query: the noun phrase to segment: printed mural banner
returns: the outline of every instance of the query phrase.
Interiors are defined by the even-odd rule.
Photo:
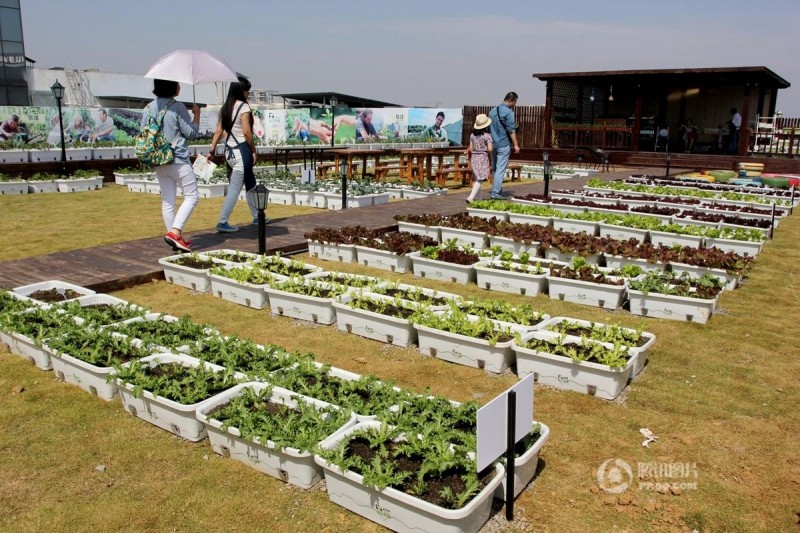
[[[409,109],[408,132],[409,136],[431,138],[448,141],[453,146],[461,145],[461,140],[463,125],[463,118],[462,109],[413,108]]]

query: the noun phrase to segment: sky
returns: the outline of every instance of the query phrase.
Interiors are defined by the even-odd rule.
[[[409,0],[390,2],[378,0],[309,0],[274,2],[270,0],[135,0],[21,0],[26,55],[36,61],[36,67],[95,68],[109,72],[144,73],[152,62],[170,50],[195,48],[213,53],[250,78],[255,88],[286,92],[338,92],[410,106],[454,107],[498,104],[509,90],[519,93],[519,105],[544,105],[545,84],[531,74],[535,73],[610,70],[766,66],[793,85],[779,92],[777,108],[788,117],[800,117],[800,61],[796,60],[800,42],[800,0],[592,0],[527,1]]]

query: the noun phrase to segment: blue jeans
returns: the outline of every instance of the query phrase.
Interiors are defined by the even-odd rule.
[[[256,181],[253,173],[252,162],[252,153],[249,147],[245,142],[232,149],[233,159],[228,159],[228,165],[232,170],[229,177],[229,184],[227,194],[223,204],[218,222],[223,224],[227,222],[236,204],[240,192],[244,185],[246,192],[246,197],[249,209],[253,218],[257,217],[258,213],[255,202],[254,189],[256,185]]]
[[[490,197],[495,198],[501,198],[500,193],[502,189],[502,185],[504,178],[505,172],[507,168],[510,156],[511,148],[509,145],[504,147],[496,148],[492,153],[493,183],[492,188],[490,193]]]

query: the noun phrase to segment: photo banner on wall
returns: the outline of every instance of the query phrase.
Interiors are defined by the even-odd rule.
[[[430,138],[442,141],[447,141],[452,145],[460,145],[463,125],[463,114],[460,108],[413,108],[408,110],[408,132],[409,136],[421,138]]]

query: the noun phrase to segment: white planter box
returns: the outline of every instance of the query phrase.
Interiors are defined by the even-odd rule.
[[[718,238],[705,238],[704,243],[706,248],[715,247],[727,252],[733,252],[744,256],[755,257],[761,252],[763,242],[743,241]]]
[[[398,227],[399,231],[403,231],[418,235],[426,236],[438,241],[441,241],[441,226],[427,226],[420,224],[398,221]]]
[[[634,315],[683,321],[689,321],[704,324],[709,320],[716,306],[717,299],[703,299],[659,294],[650,292],[646,295],[640,291],[628,289],[628,295],[630,302],[630,311]]]
[[[398,255],[393,252],[356,245],[355,248],[358,262],[366,266],[398,273],[404,273],[412,268],[411,261],[407,255]]]
[[[184,256],[179,254],[159,259],[159,263],[162,267],[164,271],[166,281],[184,287],[201,292],[207,292],[211,291],[211,284],[207,269],[197,269],[173,263],[172,261]]]
[[[270,189],[269,194],[269,203],[280,205],[294,205],[295,201],[295,191],[291,190],[277,189]]]
[[[544,269],[544,273],[535,275],[521,272],[517,272],[494,268],[490,268],[487,264],[501,265],[502,261],[495,261],[482,262],[475,265],[476,277],[477,286],[489,290],[531,296],[535,296],[544,291],[547,283],[547,276],[550,270]]]
[[[127,185],[128,180],[137,179],[143,179],[144,176],[149,176],[149,174],[127,174],[114,172],[115,179],[115,183],[119,185]]]
[[[408,254],[412,263],[414,276],[439,280],[447,280],[458,283],[466,284],[475,281],[476,276],[475,273],[474,265],[459,265],[421,257],[419,252],[415,252]]]
[[[741,280],[741,274],[730,274],[726,271],[722,269],[717,269],[671,262],[670,265],[672,272],[678,275],[683,273],[687,273],[698,279],[707,273],[725,283],[725,290],[733,290],[737,287]]]
[[[612,400],[618,396],[626,386],[635,363],[636,355],[630,357],[625,367],[613,368],[600,364],[582,361],[574,361],[569,358],[525,348],[514,343],[513,347],[517,358],[517,372],[520,378],[533,373],[535,382],[564,390],[569,390],[585,394],[593,395],[605,399]],[[558,336],[547,333],[544,337],[542,332],[532,332],[522,336],[522,340],[526,341],[532,338],[555,338]]]
[[[409,320],[386,315],[362,309],[355,309],[347,305],[348,296],[344,295],[340,299],[343,303],[335,301],[333,303],[336,313],[337,328],[343,331],[396,346],[406,347],[416,343],[418,334]],[[393,299],[378,295],[368,295],[373,299],[377,300],[384,299],[389,300]]]
[[[432,328],[418,324],[413,324],[418,334],[419,349],[422,354],[455,363],[485,370],[494,373],[500,373],[513,364],[512,340],[497,343],[492,347],[488,341]],[[525,327],[517,327],[512,329],[512,334],[516,332],[525,333]]]
[[[47,150],[35,149],[29,150],[30,162],[53,162],[61,160],[61,154],[60,149]]]
[[[266,383],[245,383],[236,386],[206,402],[196,410],[196,418],[205,425],[212,448],[216,453],[233,459],[271,476],[304,489],[312,488],[323,478],[322,468],[316,464],[312,453],[288,447],[278,450],[272,440],[262,443],[259,439],[247,440],[241,437],[239,429],[235,427],[222,428],[222,423],[208,415],[213,410],[228,403],[231,399],[242,394],[243,389],[247,388],[260,391],[268,387]],[[331,404],[293,393],[285,389],[274,387],[271,400],[292,407],[296,406],[298,401],[311,404],[321,410]],[[356,414],[351,414],[350,421],[333,433],[336,434],[356,424]]]
[[[29,162],[29,154],[27,150],[0,150],[0,163],[24,163]]]
[[[654,270],[662,272],[666,271],[667,263],[652,263],[643,259],[633,258],[626,258],[619,256],[604,255],[606,267],[619,270],[628,265],[636,265],[642,268],[643,270],[648,271]]]
[[[197,183],[198,194],[200,198],[208,198],[223,197],[226,193],[226,189],[227,185],[224,183]],[[160,186],[159,188],[159,194],[160,192]]]
[[[49,193],[58,192],[58,185],[55,180],[49,181],[28,181],[28,193]]]
[[[357,255],[355,245],[339,244],[332,244],[313,241],[307,238],[308,246],[308,252],[311,257],[329,261],[350,263],[358,261],[356,259]]]
[[[150,180],[132,178],[128,178],[125,183],[131,193],[132,192],[144,193],[147,192],[147,184],[151,182]]]
[[[631,355],[638,355],[632,370],[632,376],[637,375],[644,367],[648,358],[648,352],[654,343],[656,338],[654,334],[647,332],[641,332],[641,337],[646,341],[640,346],[628,346],[628,350]],[[538,330],[546,331],[549,326],[564,322],[567,322],[590,328],[593,326],[606,326],[606,324],[584,320],[576,319],[569,317],[553,317],[541,322],[537,326]],[[567,335],[567,339],[580,343],[581,339],[579,336]],[[629,332],[634,333],[635,330],[628,328],[623,328]],[[614,346],[610,343],[603,343],[610,348]],[[600,342],[594,340],[589,342]]]
[[[476,533],[490,517],[494,492],[501,483],[504,475],[504,468],[498,463],[495,467],[495,475],[485,488],[461,509],[450,510],[439,507],[395,489],[387,488],[380,491],[363,485],[363,476],[350,471],[341,471],[316,454],[315,460],[325,471],[325,475],[328,495],[331,501],[382,526],[395,531],[413,531],[421,533]],[[325,449],[333,449],[354,430],[371,426],[376,427],[378,422],[364,422],[332,436],[320,444]]]
[[[702,246],[703,237],[699,236],[679,234],[652,230],[650,232],[650,237],[651,243],[655,246],[663,245],[669,247],[676,245],[698,248]]]
[[[536,206],[552,208],[552,203],[547,201],[529,200],[525,200],[515,197],[510,198],[510,202],[516,204],[532,206]],[[550,195],[552,198],[556,198],[554,193]]]
[[[105,401],[111,401],[117,396],[118,388],[116,383],[107,381],[108,376],[114,371],[114,367],[99,367],[88,363],[63,352],[57,352],[44,346],[50,355],[53,370],[58,378],[67,383],[73,384]]]
[[[631,207],[637,207],[644,206],[657,207],[657,201],[639,200],[633,197],[629,197],[625,198],[619,199],[619,203]],[[675,207],[674,203],[669,207]]]
[[[295,205],[302,206],[314,207],[315,205],[314,199],[315,199],[315,191],[294,191],[294,201]]]
[[[120,147],[120,158],[123,159],[131,159],[135,158],[135,154],[134,152],[135,148],[132,146],[127,146],[123,147]]]
[[[98,186],[96,178],[82,178],[80,179],[60,179],[54,180],[57,184],[59,192],[72,192],[89,191],[101,188],[101,186]]]
[[[373,195],[353,196],[347,195],[347,208],[349,209],[363,207],[367,207],[373,205]],[[326,199],[327,210],[342,210],[342,197],[340,193],[323,193]]]
[[[390,199],[402,199],[403,197],[403,189],[395,188],[390,188],[386,190],[388,194]]]
[[[397,285],[391,285],[374,289],[369,292],[385,292],[389,288],[395,288],[401,291],[418,291],[422,294],[430,298],[443,299],[448,302],[463,300],[461,296],[455,294],[409,284],[398,283]],[[431,310],[436,311],[441,311],[448,308],[448,303],[440,304],[435,305],[431,304]],[[402,293],[396,295],[405,303],[414,304],[414,301],[403,297]],[[394,298],[394,295],[386,295],[389,297]]]
[[[333,306],[333,299],[316,297],[282,291],[266,285],[265,291],[268,295],[270,308],[273,315],[279,315],[326,325],[336,322],[336,312]]]
[[[501,250],[510,251],[517,255],[524,253],[527,253],[534,257],[537,255],[540,243],[535,241],[528,244],[505,237],[492,235],[489,235],[489,248],[499,247]]]
[[[607,237],[612,239],[625,241],[633,238],[643,242],[647,241],[649,234],[649,230],[636,228],[631,228],[620,226],[603,223],[599,223],[599,232],[601,237]]]
[[[474,208],[468,206],[467,213],[471,216],[477,217],[489,220],[495,218],[500,221],[508,221],[508,212]]]
[[[518,213],[508,212],[508,222],[520,224],[527,224],[543,226],[547,227],[553,225],[554,218],[547,216],[530,215]]]
[[[383,193],[377,193],[373,194],[373,205],[383,205],[389,203],[390,195],[388,191]]]
[[[13,292],[22,299],[27,300],[31,300],[30,295],[40,290],[63,289],[63,290],[70,289],[78,293],[82,296],[97,294],[95,291],[73,284],[56,280],[48,280],[50,281],[39,282],[14,288],[12,292]],[[64,301],[69,301],[76,298],[65,298]]]
[[[697,226],[707,227],[712,228],[718,228],[720,223],[696,220],[689,218],[681,218],[677,217],[673,217],[673,222],[677,224]]]
[[[42,370],[52,370],[52,364],[49,352],[45,351],[41,345],[37,345],[35,340],[23,334],[14,332],[8,332],[10,350],[20,356],[28,360],[38,368]]]
[[[560,252],[556,247],[547,248],[544,253],[547,260],[558,261],[566,263],[570,263],[573,257],[579,256],[577,252]],[[585,257],[586,262],[591,265],[599,265],[600,259],[603,255],[598,253]]]
[[[432,189],[427,191],[410,189],[405,189],[403,192],[404,199],[415,199],[424,198],[432,196],[443,195],[448,193],[447,189]]]
[[[443,243],[453,239],[456,239],[458,246],[468,246],[478,250],[485,248],[487,239],[487,233],[483,232],[445,227],[441,227],[441,239]]]
[[[572,219],[565,219],[553,218],[553,229],[574,233],[584,232],[592,236],[597,235],[599,225],[597,222]]]
[[[93,149],[89,148],[66,148],[66,153],[67,159],[71,161],[84,160],[92,160]]]
[[[268,297],[265,291],[267,284],[259,285],[243,282],[239,282],[229,278],[208,272],[210,287],[212,294],[227,301],[256,309],[262,309],[268,305]],[[287,279],[282,276],[276,276],[277,279]]]
[[[548,276],[548,292],[550,298],[580,304],[600,307],[605,309],[614,310],[622,306],[626,292],[627,282],[622,285],[608,285],[577,280]]]
[[[514,460],[514,498],[516,499],[519,495],[527,486],[533,478],[537,470],[539,454],[541,450],[548,440],[550,433],[549,427],[543,423],[540,423],[540,435],[536,442],[522,455]],[[495,491],[494,498],[502,501],[506,501],[506,490],[507,480],[505,475],[501,484]],[[534,427],[538,423],[534,421],[533,423]]]
[[[196,411],[206,402],[210,400],[215,396],[190,405],[186,405],[155,395],[145,390],[138,398],[133,395],[134,386],[129,383],[123,383],[119,379],[115,379],[122,402],[124,410],[167,431],[192,442],[198,442],[206,438],[207,432],[204,424],[196,419]],[[225,371],[224,367],[201,361],[195,358],[180,354],[157,354],[140,359],[140,363],[148,363],[152,367],[162,364],[178,363],[188,367],[197,367],[204,364],[207,369],[219,372]]]
[[[564,213],[575,214],[581,214],[587,212],[587,208],[583,206],[575,206],[567,204],[557,203],[551,203],[550,206],[553,209]],[[584,200],[584,198],[580,198],[580,200]]]
[[[17,181],[12,181],[0,182],[0,195],[19,194],[27,194],[29,189],[28,188],[29,182],[22,180]],[[0,151],[0,155],[4,153],[3,151]]]
[[[99,148],[93,148],[93,160],[121,159],[121,153],[120,148],[116,147],[101,147]]]

